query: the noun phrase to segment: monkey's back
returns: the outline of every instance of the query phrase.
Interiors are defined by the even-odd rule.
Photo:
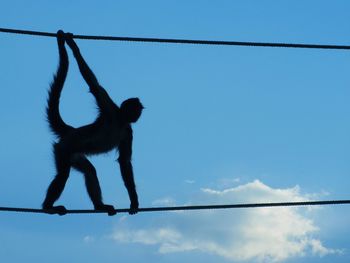
[[[70,151],[73,153],[82,153],[87,155],[91,155],[96,154],[105,153],[114,149],[118,147],[122,139],[126,136],[128,132],[131,128],[129,124],[123,125],[122,126],[118,120],[105,120],[99,117],[94,123],[71,130],[71,132],[62,137],[59,144],[68,145],[70,146]]]

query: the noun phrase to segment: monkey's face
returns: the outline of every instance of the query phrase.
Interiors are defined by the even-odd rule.
[[[135,123],[140,117],[144,108],[139,99],[137,98],[132,98],[124,101],[121,105],[121,112],[126,121],[130,123]]]
[[[129,122],[131,123],[135,123],[140,117],[142,113],[142,109],[138,110],[134,110],[136,111],[130,113],[129,118]]]

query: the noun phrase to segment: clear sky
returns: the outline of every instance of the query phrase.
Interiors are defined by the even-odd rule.
[[[349,118],[350,74],[350,54],[346,51],[152,44],[77,40],[82,52],[102,84],[118,104],[128,97],[139,96],[146,108],[140,121],[134,125],[134,171],[141,207],[170,205],[315,200],[350,199],[350,125]],[[174,213],[140,213],[134,216],[122,214],[111,217],[104,215],[67,215],[62,217],[39,214],[0,213],[0,262],[141,262],[249,262],[350,262],[350,207],[344,205],[318,208],[274,208]],[[231,1],[227,0],[209,1],[28,1],[1,1],[0,27],[55,32],[60,29],[78,34],[147,37],[350,45],[349,23],[350,2],[345,0],[275,1]],[[55,38],[23,36],[0,33],[0,85],[1,89],[0,104],[0,206],[39,208],[48,185],[55,173],[51,145],[54,139],[45,120],[45,110],[48,86],[59,61]],[[70,52],[71,64],[60,106],[64,120],[75,127],[94,121],[96,114],[94,101],[78,70]],[[105,201],[120,208],[129,207],[128,196],[121,180],[116,153],[111,153],[91,158],[98,172]],[[73,171],[59,203],[70,209],[88,209],[92,207],[85,190],[82,175]]]

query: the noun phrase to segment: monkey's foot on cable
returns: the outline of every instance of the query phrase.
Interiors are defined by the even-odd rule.
[[[113,205],[101,204],[103,205],[95,206],[95,210],[98,211],[102,211],[107,212],[109,216],[112,216],[116,214],[117,212]]]
[[[57,214],[61,216],[66,215],[67,213],[67,209],[63,206],[53,206],[50,208],[45,208],[44,211],[45,213],[52,214]]]

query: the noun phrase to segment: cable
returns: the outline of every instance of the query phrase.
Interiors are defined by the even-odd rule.
[[[327,49],[350,50],[350,45],[331,45],[309,44],[274,43],[250,42],[228,41],[202,40],[176,39],[150,38],[126,37],[102,36],[74,35],[74,39],[97,40],[124,41],[137,42],[169,43],[178,44],[188,44],[211,45],[243,46],[264,47],[304,48],[313,49]],[[264,203],[239,204],[219,205],[208,205],[186,206],[164,207],[158,207],[140,208],[137,212],[175,211],[186,210],[197,210],[220,209],[248,208],[269,207],[307,206],[320,205],[327,205],[350,204],[350,200],[331,200],[329,201],[316,201],[294,202]],[[33,35],[37,36],[56,37],[56,33],[52,33],[36,31],[23,30],[0,28],[0,32],[7,33]],[[48,211],[42,209],[24,208],[0,207],[0,211],[15,212],[42,213],[47,213]],[[67,210],[67,213],[72,214],[102,213],[106,213],[105,211],[89,210]],[[129,209],[116,209],[116,213],[122,213],[129,212]]]
[[[170,211],[176,211],[199,210],[209,210],[226,209],[249,208],[274,207],[280,207],[303,206],[328,205],[350,204],[350,200],[330,200],[326,201],[314,201],[292,202],[264,203],[253,203],[239,204],[217,205],[197,205],[185,206],[163,207],[157,207],[139,208],[138,212],[147,212]],[[16,212],[39,213],[47,213],[47,210],[39,209],[25,208],[0,207],[0,211],[9,212]],[[67,214],[82,214],[103,213],[107,213],[106,211],[92,210],[67,210]],[[130,211],[126,208],[124,209],[114,209],[118,213],[125,213]]]
[[[350,50],[350,45],[332,45],[310,44],[302,44],[280,43],[274,43],[252,42],[230,41],[203,40],[177,39],[150,38],[128,37],[101,36],[75,35],[72,37],[76,39],[95,40],[125,41],[134,42],[143,42],[162,43],[185,44],[212,45],[242,46],[259,47],[273,47],[296,48],[321,49]],[[14,29],[0,28],[0,32],[6,33],[21,34],[41,36],[52,37],[56,37],[56,33],[41,32],[37,31],[21,30]]]

